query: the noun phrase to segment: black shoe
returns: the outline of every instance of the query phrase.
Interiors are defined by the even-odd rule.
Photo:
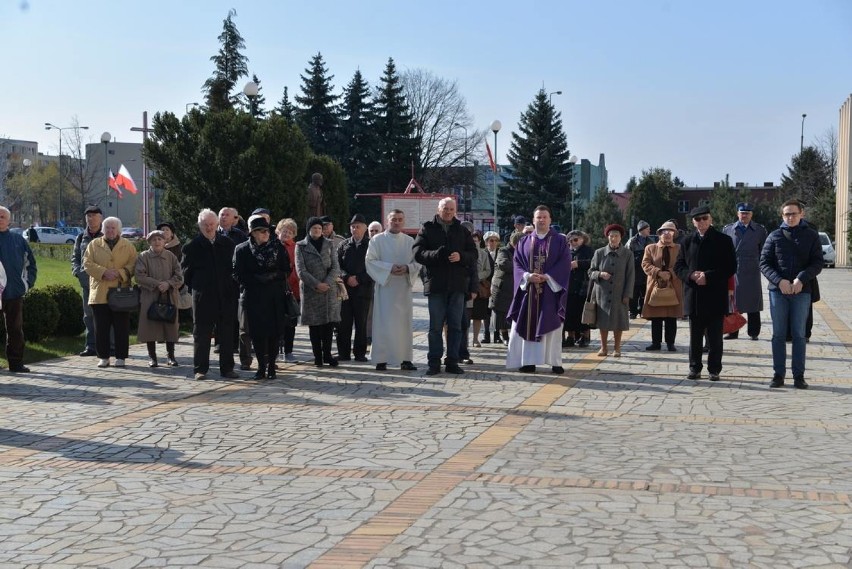
[[[632,312],[629,314],[629,318],[632,319],[636,319],[638,315],[637,313],[633,312]]]
[[[177,361],[174,357],[175,356],[169,356],[167,359],[167,366],[172,367],[179,367],[179,363]]]
[[[315,367],[323,367],[323,362],[321,358],[317,359],[315,359],[315,364],[314,362]]]
[[[522,373],[535,373],[536,369],[536,365],[524,365],[526,366],[521,366],[518,371]]]
[[[406,371],[416,371],[417,367],[412,364],[411,362],[407,361],[403,361],[400,367],[401,370]]]
[[[338,361],[347,362],[352,360],[351,356],[347,356],[338,356],[337,359]]]
[[[29,368],[21,364],[17,364],[9,367],[9,371],[13,373],[26,373],[31,372]]]
[[[367,357],[365,356],[357,356],[353,359],[357,362],[367,362],[369,361]]]
[[[563,348],[573,347],[577,344],[575,338],[570,337],[563,340],[562,345]]]
[[[219,354],[220,352],[220,346],[218,345],[214,345],[213,349],[213,353],[215,354]]]
[[[336,358],[330,358],[325,360],[325,363],[329,365],[331,367],[338,367],[338,359]]]
[[[803,377],[799,377],[801,378],[794,378],[794,388],[799,389],[808,389],[809,385],[808,384]]]
[[[754,341],[758,340],[758,336],[756,335],[752,336],[750,336],[750,338],[753,342]]]
[[[491,338],[490,333],[485,333],[485,334],[482,340],[481,341],[482,344],[490,344],[491,342]]]
[[[151,358],[150,360],[149,358],[148,367],[150,368],[154,368],[158,367],[158,362],[156,358]]]
[[[387,369],[387,363],[378,363],[380,364],[376,364],[376,371],[386,371]]]
[[[701,378],[700,372],[694,371],[690,371],[686,377],[687,379],[692,380],[697,380]]]
[[[776,375],[775,375],[771,381],[770,386],[770,388],[778,388],[783,387],[785,383],[783,377]]]
[[[240,369],[243,371],[247,371],[251,370],[251,364],[240,364]]]
[[[561,366],[552,366],[552,372],[555,374],[564,374],[565,369]]]
[[[652,343],[645,348],[646,351],[660,351],[661,349],[661,344],[654,344]]]
[[[462,359],[461,363],[468,365],[470,365],[474,364],[474,362],[473,360],[469,358],[464,358],[466,359]]]
[[[453,364],[445,366],[445,370],[447,373],[458,374],[463,374],[464,370],[460,367],[457,365],[451,365]]]
[[[710,373],[709,376],[709,380],[712,381],[719,381],[720,379],[720,374],[716,373]]]
[[[257,380],[264,379],[267,377],[266,370],[262,368],[259,368],[256,372],[253,377],[253,379]]]
[[[667,344],[667,350],[670,352],[676,352],[677,350],[676,346],[673,344]]]
[[[270,379],[276,379],[276,367],[274,363],[273,363],[268,366],[267,371],[267,377]]]
[[[584,348],[588,347],[590,342],[589,338],[588,338],[584,336],[580,340],[578,344],[579,348]]]
[[[431,376],[437,375],[441,373],[441,370],[439,366],[429,366],[426,372],[426,375]]]
[[[732,332],[732,333],[725,335],[723,339],[727,340],[731,340],[739,338],[738,337],[738,332]]]
[[[504,343],[502,339],[500,337],[496,336],[495,336],[494,340],[494,344],[502,344]]]
[[[96,351],[92,349],[88,348],[85,349],[78,354],[78,356],[83,357],[89,357],[94,356],[96,355]]]
[[[239,379],[240,377],[238,373],[232,370],[231,371],[219,373],[222,378],[231,379]]]
[[[704,346],[702,349],[702,352],[705,353],[709,353],[709,348],[708,346]]]

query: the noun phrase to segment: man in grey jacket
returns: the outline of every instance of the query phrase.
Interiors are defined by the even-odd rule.
[[[82,259],[88,245],[91,241],[103,235],[101,226],[103,218],[102,210],[97,206],[91,205],[85,211],[86,229],[76,237],[71,258],[71,268],[73,276],[79,280],[83,302],[83,319],[86,329],[86,345],[79,355],[84,357],[96,355],[93,312],[88,302],[89,298],[90,284],[89,275],[84,271]]]

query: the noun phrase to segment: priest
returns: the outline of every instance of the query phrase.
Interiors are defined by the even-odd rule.
[[[412,336],[413,322],[412,289],[418,274],[419,265],[414,259],[413,238],[402,232],[405,216],[403,211],[394,208],[387,216],[387,230],[370,239],[366,257],[366,271],[375,283],[373,295],[371,360],[379,371],[387,371],[387,365],[399,366],[402,371],[414,371],[418,369],[412,364],[413,354]]]
[[[561,333],[565,316],[568,283],[571,269],[571,252],[566,238],[551,228],[551,212],[548,206],[540,205],[535,210],[533,216],[534,231],[520,239],[514,254],[514,267],[515,289],[512,304],[509,310],[509,318],[512,322],[510,333],[506,365],[508,369],[518,368],[523,373],[534,373],[537,365],[550,365],[554,374],[564,374],[561,357]]]

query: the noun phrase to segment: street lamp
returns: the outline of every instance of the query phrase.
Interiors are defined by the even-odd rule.
[[[24,209],[27,211],[26,202],[30,200],[29,183],[29,174],[32,163],[31,159],[25,158],[22,162],[25,180],[25,186],[24,197],[25,205]],[[34,212],[31,212],[31,220],[34,224]]]
[[[106,186],[106,194],[107,202],[109,202],[109,193],[110,189],[109,180],[108,155],[108,144],[111,140],[111,133],[104,131],[101,136],[100,141],[104,144],[105,160],[105,164],[104,171]],[[117,203],[116,205],[116,212],[117,210]]]
[[[552,97],[554,94],[558,95],[562,95],[562,91],[560,90],[558,91],[550,92],[549,95],[549,102],[552,107]]]
[[[800,154],[803,150],[804,130],[804,125],[805,119],[807,115],[804,112],[802,115],[801,131],[800,146]]]
[[[498,231],[498,201],[497,178],[497,165],[498,161],[497,154],[497,133],[502,129],[502,123],[498,120],[494,120],[489,127],[494,134],[494,158],[495,170],[493,173],[493,197],[494,201],[493,208],[493,218],[494,218],[492,230]]]
[[[252,117],[255,117],[256,114],[255,109],[255,102],[257,97],[259,93],[259,88],[257,84],[253,81],[248,81],[245,85],[243,89],[243,93],[248,97],[250,105],[250,112]]]
[[[571,195],[571,230],[573,231],[575,228],[575,204],[576,192],[574,186],[574,167],[577,163],[579,161],[577,155],[571,155],[568,161],[571,165],[571,185],[570,189]]]
[[[186,103],[185,106],[185,113],[188,113],[190,109],[190,107],[198,107],[200,103],[196,102],[191,102],[193,103]]]
[[[464,141],[463,173],[467,174],[468,134],[468,129],[463,125],[457,122],[452,126],[463,129],[465,138]],[[470,210],[470,190],[469,185],[463,185],[463,195],[465,199],[465,206],[464,219],[467,220],[467,214]]]
[[[63,220],[62,211],[62,130],[74,130],[79,129],[88,130],[89,126],[81,126],[59,127],[51,123],[47,122],[45,123],[45,130],[50,130],[54,129],[59,131],[59,160],[58,165],[59,177],[58,202],[57,221]]]

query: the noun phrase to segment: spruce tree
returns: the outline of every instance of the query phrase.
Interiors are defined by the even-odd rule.
[[[287,121],[291,123],[295,121],[295,108],[289,100],[288,89],[285,85],[282,98],[278,105],[273,111]]]
[[[542,88],[521,116],[518,132],[512,132],[512,141],[508,154],[508,159],[514,170],[509,192],[504,192],[500,199],[498,213],[504,227],[509,225],[509,217],[518,213],[530,216],[537,205],[546,204],[550,206],[554,223],[566,225],[566,221],[570,223],[570,188],[571,168],[566,136],[563,131],[561,117],[549,100],[547,93]]]
[[[354,207],[354,195],[358,193],[368,193],[372,191],[370,184],[376,161],[376,137],[374,127],[374,108],[370,96],[370,87],[358,69],[344,90],[342,100],[339,110],[339,137],[340,161],[346,174],[350,201]]]
[[[413,120],[393,58],[389,58],[375,95],[375,126],[377,158],[374,180],[375,191],[392,192],[402,192],[411,178],[411,165],[419,166],[419,142],[416,137]]]
[[[602,246],[606,243],[606,238],[602,235],[606,226],[612,223],[624,224],[623,216],[621,211],[614,201],[612,195],[607,188],[601,188],[595,194],[577,227],[589,234],[592,248],[598,248]]]
[[[726,225],[736,219],[736,205],[741,199],[743,192],[738,192],[736,188],[731,188],[727,177],[716,184],[710,194],[710,201],[709,205],[714,227],[720,230]],[[747,199],[742,199],[742,201],[747,201]],[[743,191],[747,191],[744,187]]]
[[[805,219],[822,231],[834,236],[835,226],[835,192],[832,169],[829,161],[819,150],[809,145],[792,158],[792,163],[788,168],[788,174],[782,174],[780,191],[781,201],[789,199],[799,199],[805,203]]]
[[[666,220],[676,218],[678,214],[677,201],[677,189],[670,170],[662,168],[653,168],[648,170],[643,170],[641,177],[630,192],[630,201],[626,213],[627,222],[633,225],[640,220],[648,221],[653,228],[659,227]]]
[[[215,63],[216,68],[213,75],[205,81],[202,91],[206,94],[205,105],[209,111],[220,111],[234,108],[237,97],[231,97],[231,92],[239,78],[248,75],[248,58],[239,51],[245,48],[245,43],[233,21],[237,11],[231,9],[223,23],[223,30],[218,38],[221,45],[219,52],[209,59]]]
[[[305,71],[306,75],[301,75],[302,83],[301,90],[302,94],[295,97],[296,102],[301,106],[296,110],[296,121],[307,138],[312,149],[315,153],[336,156],[335,147],[337,124],[335,103],[340,96],[332,94],[333,88],[331,81],[334,76],[329,74],[321,53],[317,53],[311,60],[309,66]]]

